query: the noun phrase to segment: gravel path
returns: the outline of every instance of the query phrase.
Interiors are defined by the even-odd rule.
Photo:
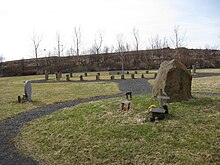
[[[117,82],[122,93],[120,94],[113,95],[109,96],[97,96],[89,98],[70,101],[63,103],[55,104],[44,107],[34,109],[27,112],[20,113],[20,114],[12,118],[0,121],[0,164],[3,165],[30,165],[39,164],[38,161],[37,161],[30,157],[28,157],[19,152],[16,148],[13,142],[13,138],[17,135],[22,127],[28,122],[46,115],[48,115],[55,111],[62,109],[66,107],[71,107],[78,104],[87,102],[94,101],[122,96],[124,96],[124,92],[128,91],[132,91],[133,94],[144,94],[149,93],[153,90],[152,89],[150,85],[147,81],[146,79],[133,79],[129,80],[115,80],[112,82]]]

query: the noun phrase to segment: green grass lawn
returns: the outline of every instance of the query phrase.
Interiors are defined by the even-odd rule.
[[[0,78],[0,87],[1,85],[0,92],[0,120],[2,120],[16,115],[20,113],[37,107],[41,107],[50,104],[72,100],[80,98],[86,98],[95,96],[106,95],[110,95],[120,93],[117,83],[109,82],[89,82],[91,83],[83,82],[79,82],[79,76],[80,75],[84,75],[84,73],[74,73],[73,78],[69,78],[74,81],[78,81],[78,82],[65,82],[66,79],[65,72],[61,78],[61,82],[55,82],[55,74],[50,74],[48,83],[32,83],[32,94],[33,102],[26,102],[21,104],[16,102],[18,95],[22,96],[24,93],[24,81],[29,80],[44,80],[44,75],[33,76],[29,76],[9,77]],[[97,72],[87,72],[88,76],[83,78],[86,80],[95,80],[95,76]],[[102,75],[100,76],[101,80],[110,80],[109,72],[99,72]],[[145,74],[145,78],[153,78],[155,70],[151,70],[153,71],[149,71],[149,74]],[[141,74],[147,71],[138,71],[138,74],[135,74],[135,78],[141,78]],[[135,72],[129,70],[130,74],[124,76],[127,79],[131,79],[131,74]],[[115,79],[119,79],[122,77],[119,75],[115,75]]]
[[[146,117],[151,117],[146,108],[152,104],[156,104],[155,100],[149,95],[134,96],[132,103],[132,110],[125,112],[120,110],[120,101],[125,98],[117,98],[87,103],[64,109],[31,122],[23,127],[20,134],[15,139],[17,147],[23,152],[34,157],[39,160],[44,164],[127,164],[131,163],[136,164],[216,164],[220,161],[220,119],[220,97],[206,97],[197,95],[191,100],[187,102],[175,103],[169,104],[170,115],[164,120],[156,124],[149,122],[143,123],[142,120]],[[100,95],[112,95],[120,92],[116,83],[108,82],[66,82],[46,83],[38,84],[32,83],[33,93],[33,102],[20,103],[16,103],[17,96],[23,94],[24,80],[37,80],[44,79],[44,76],[35,76],[0,78],[0,105],[0,120],[14,116],[24,111],[54,103],[63,102],[80,98],[85,98]],[[192,92],[220,93],[219,86],[220,76],[193,78],[192,87]],[[97,73],[88,73],[88,80],[93,80]],[[105,79],[109,76],[107,72],[101,73],[101,78]],[[203,70],[200,72],[212,72],[218,73],[219,70]],[[55,78],[54,75],[49,75],[52,82]],[[151,79],[153,74],[148,74]],[[62,79],[65,80],[65,73]],[[115,76],[118,80],[119,75]]]
[[[16,140],[21,151],[43,162],[43,164],[138,164],[217,164],[220,160],[220,110],[219,112],[220,101],[220,97],[201,97],[197,96],[193,99],[187,102],[175,103],[169,104],[169,109],[170,115],[164,120],[158,123],[142,122],[143,118],[151,116],[146,109],[152,104],[156,104],[154,100],[148,95],[140,95],[133,98],[130,111],[121,111],[119,102],[122,98],[111,99],[88,103],[83,104],[56,112],[50,115],[29,123],[23,128]]]
[[[33,102],[17,103],[16,102],[18,95],[22,96],[24,93],[24,80],[37,80],[45,78],[41,75],[42,76],[32,76],[14,77],[0,78],[0,87],[1,85],[0,92],[0,120],[8,118],[13,116],[24,111],[54,103],[63,102],[80,98],[85,98],[102,95],[110,95],[115,94],[120,92],[116,83],[110,82],[92,82],[88,83],[84,82],[76,83],[78,82],[68,82],[46,83],[32,83],[32,96]]]

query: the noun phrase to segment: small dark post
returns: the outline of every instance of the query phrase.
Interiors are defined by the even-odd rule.
[[[135,71],[135,74],[137,74],[137,71]]]
[[[84,73],[85,77],[87,77],[87,73]]]
[[[82,80],[83,82],[83,75],[81,75],[79,77],[81,82]]]
[[[19,95],[18,97],[18,101],[20,104],[21,100],[21,97]]]
[[[147,74],[150,72],[147,70],[146,73]]]
[[[129,71],[127,71],[127,74],[129,74]]]
[[[100,73],[98,73],[96,74],[100,76]]]
[[[114,75],[113,75],[110,77],[112,81],[113,79],[114,81]]]
[[[73,77],[73,75],[71,71],[70,73],[70,77]]]
[[[121,75],[121,79],[125,79],[125,76],[123,75]]]
[[[155,79],[157,77],[157,73],[155,73],[154,76]]]
[[[133,74],[131,74],[131,79],[135,79],[135,75]]]
[[[70,81],[70,76],[68,75],[66,75],[66,81]]]
[[[145,78],[143,73],[141,76],[141,78]]]
[[[97,74],[96,76],[96,80],[100,80],[100,74]]]
[[[127,101],[129,98],[128,96],[130,96],[130,99],[132,99],[132,92],[131,91],[128,91],[125,93]]]

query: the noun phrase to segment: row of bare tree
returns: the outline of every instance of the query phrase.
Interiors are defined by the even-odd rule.
[[[79,27],[74,27],[73,41],[73,45],[67,50],[65,54],[70,55],[90,54],[111,53],[119,51],[117,50],[119,49],[125,51],[135,50],[138,51],[144,45],[148,45],[144,48],[153,49],[159,49],[165,47],[172,47],[176,48],[181,47],[186,45],[186,38],[185,36],[186,32],[182,31],[182,30],[179,25],[174,27],[172,34],[170,38],[171,39],[165,38],[161,39],[159,35],[153,36],[151,36],[148,40],[148,44],[143,44],[143,42],[141,42],[140,37],[139,31],[137,28],[133,28],[132,32],[133,36],[133,46],[127,42],[125,40],[125,36],[124,38],[123,34],[118,34],[117,38],[117,42],[116,46],[111,46],[111,47],[103,45],[103,41],[104,39],[103,34],[100,30],[97,34],[94,40],[92,47],[87,50],[81,50],[82,48],[82,37],[81,28]],[[34,47],[34,54],[36,59],[38,58],[39,54],[40,45],[43,38],[42,35],[37,34],[33,33],[31,40],[32,40]],[[57,40],[56,52],[53,54],[59,57],[60,57],[62,50],[62,55],[63,53],[63,48],[62,49],[60,48],[64,46],[61,43],[61,37],[60,33],[57,33],[56,41]],[[48,54],[51,55],[51,51],[48,51]]]

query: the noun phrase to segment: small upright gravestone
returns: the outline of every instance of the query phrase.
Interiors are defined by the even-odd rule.
[[[24,91],[27,101],[31,101],[32,100],[31,96],[32,92],[32,87],[30,82],[29,81],[25,81],[24,90]]]

